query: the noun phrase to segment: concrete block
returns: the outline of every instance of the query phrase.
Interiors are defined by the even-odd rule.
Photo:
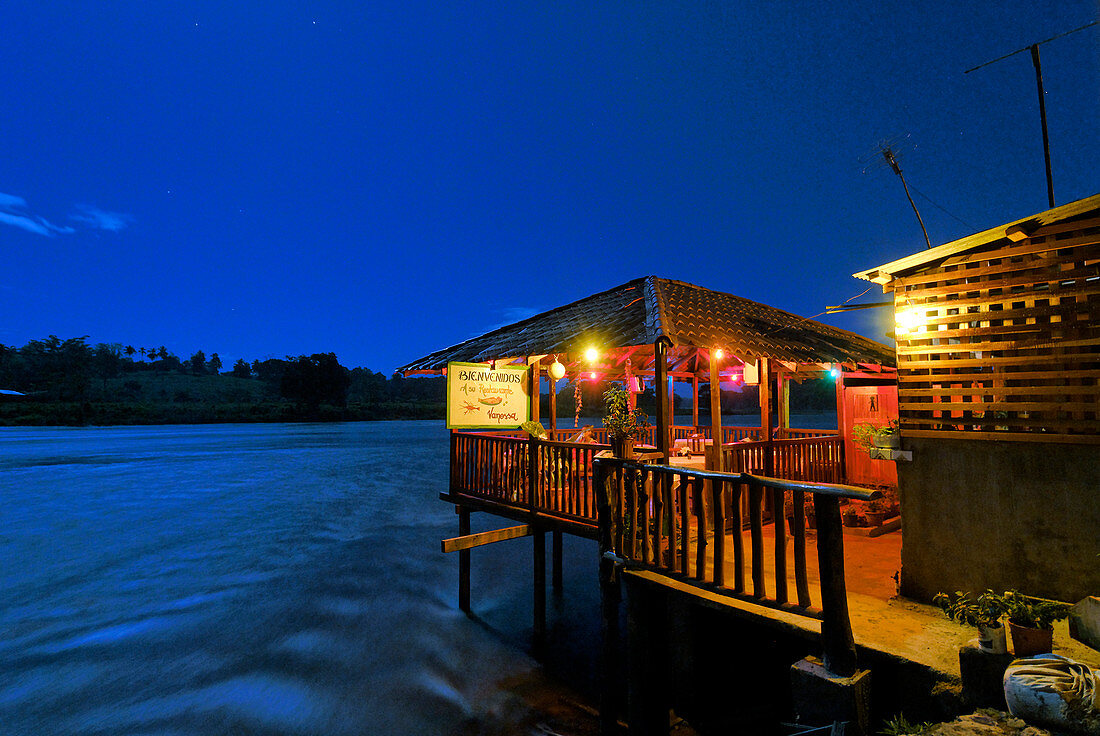
[[[959,650],[960,672],[962,681],[963,697],[969,706],[993,708],[1004,711],[1006,707],[1003,683],[1003,675],[1015,656],[1009,653],[999,654],[987,652],[981,649],[975,639],[961,646]]]
[[[821,660],[815,657],[807,657],[795,663],[791,669],[792,701],[794,716],[799,723],[810,726],[823,726],[838,721],[845,721],[850,724],[845,733],[869,734],[870,714],[871,679],[869,670],[861,670],[848,677],[837,676],[827,671]]]

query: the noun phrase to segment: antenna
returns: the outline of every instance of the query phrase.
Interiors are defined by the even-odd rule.
[[[922,218],[914,202],[897,159],[897,153],[895,152],[898,147],[897,143],[899,139],[883,140],[878,143],[878,152],[874,157],[877,161],[879,153],[885,162],[901,180],[907,198],[917,218],[926,242],[926,248],[931,248],[930,240]],[[873,164],[869,163],[862,169],[863,173],[868,173]],[[906,134],[903,139],[908,139],[910,135]]]
[[[1051,161],[1045,104],[1045,93],[1043,84],[1040,58],[1038,46],[1096,25],[1100,22],[1094,21],[1074,29],[1061,33],[1039,42],[1021,48],[967,70],[963,74],[972,72],[1022,52],[1029,50],[1035,70],[1038,95],[1045,162],[1049,207],[1053,208],[1055,204],[1053,188]]]

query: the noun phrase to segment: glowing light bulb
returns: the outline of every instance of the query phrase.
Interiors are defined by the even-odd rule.
[[[715,358],[721,360],[724,356],[724,352],[723,350],[719,348],[714,351],[714,356]]]
[[[587,348],[585,355],[588,362],[594,362],[598,359],[599,355],[598,351],[594,348]]]
[[[840,376],[840,372],[837,368],[833,367],[829,371],[830,376],[834,378],[834,379]]]
[[[590,378],[593,380],[597,379],[596,378],[596,374],[595,372],[591,372],[590,374]]]
[[[896,332],[908,332],[915,331],[923,322],[922,318],[918,310],[914,309],[905,309],[897,312],[895,318]]]
[[[564,377],[566,371],[565,366],[555,359],[554,363],[549,366],[549,375],[555,380],[559,380]]]

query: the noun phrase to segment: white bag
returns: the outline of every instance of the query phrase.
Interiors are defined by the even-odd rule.
[[[1100,736],[1100,680],[1095,672],[1086,665],[1055,654],[1044,654],[1034,658],[1015,660],[1008,666],[1003,679],[1006,701],[1011,715],[1033,722],[1086,734]]]

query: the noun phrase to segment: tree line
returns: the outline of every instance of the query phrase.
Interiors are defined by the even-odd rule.
[[[114,343],[89,344],[86,337],[63,339],[52,335],[20,347],[0,345],[0,388],[24,393],[24,397],[0,396],[0,424],[110,424],[245,421],[339,420],[442,417],[444,413],[444,382],[439,378],[409,379],[388,376],[365,368],[346,368],[333,352],[246,361],[240,358],[227,371],[218,353],[208,356],[200,349],[184,360],[161,346],[144,348]]]

